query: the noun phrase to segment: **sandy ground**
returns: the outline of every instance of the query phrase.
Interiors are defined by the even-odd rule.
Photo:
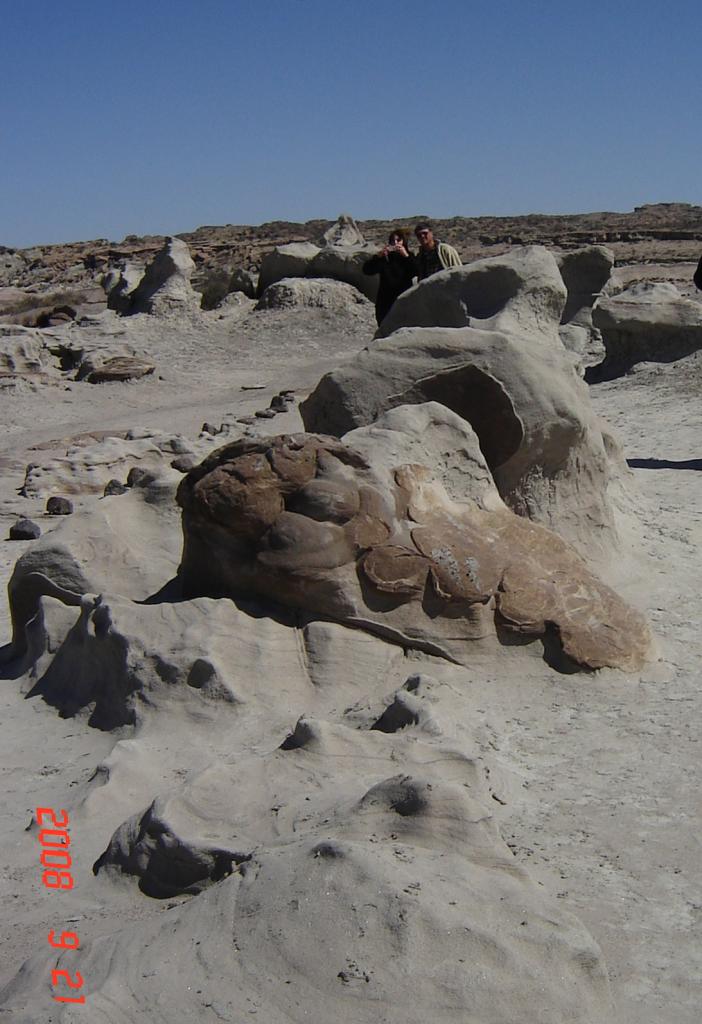
[[[535,657],[474,666],[464,700],[462,715],[509,776],[519,780],[520,793],[499,819],[502,834],[535,879],[585,924],[603,950],[622,1024],[697,1024],[702,993],[702,884],[699,722],[702,711],[699,577],[702,534],[701,361],[700,354],[667,366],[641,365],[634,374],[591,388],[593,404],[618,435],[632,468],[637,520],[624,531],[633,551],[619,590],[650,615],[661,655],[639,678],[611,671],[561,676]],[[128,324],[157,362],[158,375],[128,384],[64,383],[27,387],[2,396],[3,437],[0,446],[0,536],[19,515],[28,515],[49,530],[56,522],[43,513],[44,500],[18,496],[26,463],[46,460],[65,449],[67,440],[83,433],[145,427],[196,436],[201,424],[263,409],[276,392],[291,387],[303,398],[325,370],[352,356],[373,332],[372,308],[350,316],[321,312],[240,313],[220,320],[216,312],[187,324]],[[9,980],[25,960],[44,951],[47,929],[60,920],[80,922],[81,940],[112,932],[123,923],[164,913],[169,906],[140,896],[130,886],[104,888],[89,867],[105,846],[104,836],[78,831],[76,873],[81,885],[63,901],[41,887],[35,840],[26,832],[35,805],[66,807],[122,736],[89,728],[83,718],[63,719],[40,699],[25,699],[17,681],[7,677],[2,684],[0,834],[5,872],[1,884],[4,928],[0,987]],[[6,581],[25,542],[0,543],[0,572]],[[252,428],[262,434],[301,427],[296,411]],[[457,670],[418,655],[416,663],[451,683]],[[125,817],[118,806],[101,820],[113,828]],[[79,498],[76,515],[96,498]],[[8,633],[7,608],[0,611],[4,635]],[[266,384],[260,391],[241,390],[255,383]]]

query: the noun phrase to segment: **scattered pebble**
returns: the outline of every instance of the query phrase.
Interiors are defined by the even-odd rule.
[[[68,499],[61,496],[52,496],[47,500],[46,511],[51,515],[68,515],[73,513],[73,503]]]
[[[28,519],[20,519],[14,525],[10,527],[9,536],[9,540],[26,540],[37,539],[42,534],[39,525]]]
[[[104,489],[103,496],[109,496],[122,494],[129,490],[127,486],[118,480],[113,478],[114,479],[109,480]]]

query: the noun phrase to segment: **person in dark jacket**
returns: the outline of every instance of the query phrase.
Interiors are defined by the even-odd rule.
[[[697,288],[697,289],[702,290],[702,258],[700,258],[697,268],[693,277],[693,281]]]
[[[363,264],[363,273],[369,275],[379,274],[380,279],[376,302],[376,318],[379,326],[399,295],[410,287],[417,272],[415,256],[409,250],[407,233],[402,229],[396,229],[390,233],[387,244],[378,255],[372,257]]]

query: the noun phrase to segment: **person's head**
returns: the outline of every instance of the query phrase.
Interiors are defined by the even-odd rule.
[[[421,222],[416,225],[414,234],[417,238],[422,250],[430,250],[434,248],[436,244],[434,238],[432,225],[428,222]]]
[[[388,245],[394,246],[401,242],[407,250],[409,249],[408,240],[408,234],[406,230],[402,228],[398,228],[391,231],[388,237]]]

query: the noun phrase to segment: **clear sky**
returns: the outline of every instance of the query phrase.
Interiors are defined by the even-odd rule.
[[[359,218],[628,210],[644,202],[676,201],[702,204],[702,5],[699,0],[346,0],[211,0],[0,0],[0,244],[18,247],[50,242],[191,230],[199,225],[332,218],[345,211]]]

